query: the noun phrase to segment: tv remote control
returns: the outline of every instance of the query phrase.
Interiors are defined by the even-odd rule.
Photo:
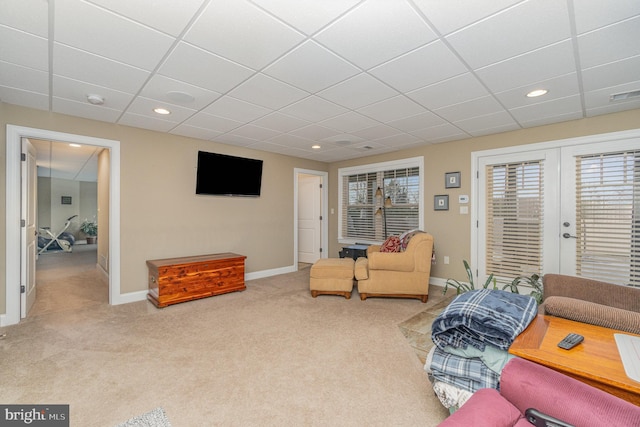
[[[583,341],[584,337],[581,335],[573,333],[569,333],[563,340],[558,343],[558,347],[568,350],[571,349]]]

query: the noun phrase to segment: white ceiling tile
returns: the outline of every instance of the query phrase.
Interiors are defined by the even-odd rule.
[[[253,104],[227,96],[223,96],[202,111],[206,113],[226,118],[240,122],[247,122],[252,121],[269,113],[269,109]]]
[[[512,109],[511,112],[515,119],[522,124],[533,121],[541,120],[567,114],[582,113],[582,109],[580,96],[577,95],[568,97],[516,108]]]
[[[146,27],[87,3],[77,0],[57,0],[55,4],[55,19],[56,25],[55,38],[57,42],[61,43],[147,70],[153,70],[161,59],[165,55],[175,39],[158,31]],[[111,31],[117,27],[118,31]],[[122,50],[123,45],[128,48]]]
[[[279,135],[279,132],[250,124],[248,124],[237,128],[230,132],[233,136],[240,136],[256,140],[265,140],[273,137]]]
[[[578,37],[578,47],[581,65],[586,68],[592,67],[603,64],[623,59],[628,57],[640,55],[640,19],[640,15],[634,18],[587,33]]]
[[[229,95],[236,98],[268,108],[278,109],[304,98],[309,94],[299,89],[260,73],[254,76],[242,84],[231,91]]]
[[[293,131],[289,132],[292,136],[306,138],[312,140],[319,140],[339,134],[340,132],[334,129],[327,128],[316,124],[312,124]]]
[[[74,101],[74,100],[58,98],[54,97],[52,101],[52,111],[57,113],[80,117],[113,123],[117,121],[121,114],[119,109],[112,109],[105,106],[101,106],[91,105],[87,106],[86,103]]]
[[[189,84],[157,74],[155,74],[146,84],[139,95],[144,97],[193,109],[202,109],[221,96],[220,93]],[[192,96],[194,100],[181,100],[169,94],[172,92],[187,94]]]
[[[147,116],[139,115],[131,113],[126,113],[118,120],[118,124],[136,127],[155,131],[160,132],[167,132],[171,130],[176,125],[176,123],[154,118]]]
[[[11,63],[0,61],[0,76],[2,76],[2,85],[9,88],[19,89],[46,95],[49,95],[49,82],[48,73],[34,69],[21,66]]]
[[[573,2],[573,6],[576,16],[576,28],[578,35],[606,25],[609,25],[636,15],[640,15],[640,3],[636,0],[617,0],[614,2],[605,2],[601,0],[581,0]]]
[[[309,150],[316,141],[316,140],[309,139],[289,134],[282,134],[275,137],[270,138],[269,142],[285,147],[296,147],[294,148]]]
[[[496,97],[507,109],[518,107],[544,102],[554,99],[563,98],[570,96],[579,94],[580,91],[577,74],[571,73],[566,75],[543,81],[538,82],[534,82],[528,85],[502,92],[496,93]],[[549,91],[546,95],[538,97],[527,97],[526,94],[536,89],[544,89]]]
[[[245,147],[250,146],[258,142],[257,140],[238,135],[234,135],[230,133],[228,133],[217,137],[216,136],[216,141],[231,145]]]
[[[504,111],[503,107],[491,96],[486,96],[450,106],[449,106],[433,111],[438,115],[449,121],[454,122],[469,119],[475,117],[488,115]]]
[[[582,73],[583,86],[585,91],[591,91],[612,86],[616,86],[631,81],[635,81],[640,75],[640,56],[630,58],[583,70]]]
[[[476,70],[476,74],[486,85],[489,89],[495,92],[500,92],[519,87],[526,86],[532,82],[536,82],[571,73],[576,71],[576,67],[572,44],[569,40],[527,53],[523,55]]]
[[[376,139],[373,142],[377,144],[381,144],[385,146],[392,147],[403,147],[410,144],[423,143],[425,142],[423,140],[413,135],[406,133],[402,133],[394,135]]]
[[[53,66],[55,70],[54,74],[128,93],[137,93],[149,75],[149,72],[95,55],[56,43],[54,49]]]
[[[351,109],[355,109],[398,95],[398,92],[366,73],[361,73],[357,75],[320,92],[317,95],[344,107]]]
[[[254,121],[253,124],[266,128],[283,132],[290,132],[308,125],[308,121],[283,114],[278,112],[273,113],[268,115]]]
[[[386,123],[403,118],[403,117],[416,115],[425,112],[424,108],[404,96],[397,96],[362,108],[357,111],[361,113],[381,122]]]
[[[265,69],[264,73],[311,93],[317,92],[357,74],[359,70],[323,47],[312,41],[307,41]]]
[[[447,36],[447,40],[460,54],[465,62],[475,69],[494,63],[567,39],[571,36],[568,24],[569,17],[566,2],[554,0],[530,0],[519,4]]]
[[[378,124],[376,121],[355,112],[351,111],[344,114],[330,118],[319,123],[320,125],[339,130],[348,133],[364,129]]]
[[[587,108],[587,112],[586,116],[591,117],[604,114],[609,114],[617,112],[640,108],[640,99],[636,98],[627,102],[619,103],[612,103],[604,106],[598,107]]]
[[[290,3],[280,0],[254,0],[254,3],[264,8],[292,26],[309,35],[317,31],[358,3],[359,0],[326,1],[308,0],[296,0],[295,7],[291,7]]]
[[[224,57],[257,70],[262,68],[299,43],[304,39],[303,35],[288,27],[253,5],[245,1],[212,1],[185,36],[184,40]]]
[[[353,132],[352,131],[353,135],[357,136],[366,140],[374,140],[396,135],[402,132],[393,127],[381,124],[379,124],[368,128]]]
[[[364,141],[364,139],[351,134],[343,133],[333,136],[322,139],[323,142],[334,143],[340,146],[347,146]]]
[[[180,0],[178,8],[174,2],[163,0],[87,0],[91,3],[96,4],[133,20],[167,33],[177,37],[180,34],[198,10],[205,0]]]
[[[134,100],[126,111],[133,114],[140,115],[175,123],[180,123],[187,119],[196,113],[196,110],[186,108],[168,103],[163,103],[156,100],[146,98],[138,96]],[[154,108],[164,108],[170,111],[172,113],[164,116],[154,112]]]
[[[408,93],[409,97],[422,105],[432,110],[449,105],[457,104],[469,99],[479,98],[488,95],[486,88],[471,73],[467,73]]]
[[[438,30],[442,34],[446,34],[478,21],[507,8],[521,1],[522,0],[503,0],[481,1],[451,0],[444,1],[440,0],[413,0],[416,4],[429,20]]]
[[[428,142],[440,142],[455,139],[464,139],[470,136],[457,127],[449,123],[443,123],[445,124],[425,128],[410,132],[413,135]]]
[[[403,118],[389,122],[388,125],[403,131],[405,132],[409,132],[427,127],[439,125],[444,123],[444,119],[429,111],[427,111],[416,115]]]
[[[613,95],[631,92],[640,91],[640,73],[639,76],[639,80],[621,85],[607,87],[596,90],[585,92],[585,107],[588,111],[596,108],[609,107],[622,104],[629,104],[640,99],[640,98],[629,98],[625,100],[613,101],[609,98]]]
[[[459,128],[472,135],[477,136],[484,134],[484,132],[492,133],[490,129],[499,129],[499,132],[510,130],[520,129],[520,127],[509,113],[505,111],[500,111],[486,115],[474,117],[468,119],[456,121],[453,123]]]
[[[171,54],[159,70],[159,74],[197,86],[221,93],[226,92],[253,74],[252,70],[191,45],[184,43],[180,43]]]
[[[312,151],[303,149],[293,146],[286,146],[271,142],[272,141],[259,141],[251,145],[252,150],[253,149],[271,152],[295,157],[304,158],[310,157],[309,155]]]
[[[321,32],[316,36],[317,40],[337,53],[365,70],[384,62],[434,40],[436,36],[419,15],[404,1],[369,0],[354,9]]]
[[[347,112],[348,110],[338,105],[325,100],[316,96],[310,96],[302,100],[286,107],[281,110],[283,113],[309,121],[318,122],[337,115]]]
[[[174,128],[169,133],[173,134],[193,138],[205,140],[209,140],[214,138],[222,134],[222,132],[219,132],[208,129],[200,128],[199,127],[182,124]]]
[[[133,98],[133,95],[123,92],[67,78],[60,76],[53,76],[53,95],[56,97],[83,103],[88,103],[87,96],[93,94],[103,97],[104,101],[103,107],[121,111],[127,107]]]
[[[49,96],[21,89],[17,89],[0,85],[0,101],[2,102],[33,108],[43,110],[49,110]]]
[[[36,35],[47,38],[48,34],[48,2],[44,1],[5,0],[4,0],[0,1],[0,25],[6,25]]]
[[[201,111],[184,122],[185,125],[193,126],[218,132],[228,132],[242,125],[244,123],[216,116],[202,112]]]
[[[566,121],[575,120],[585,117],[581,112],[569,112],[567,113],[561,113],[551,116],[541,117],[537,117],[531,120],[525,121],[521,121],[520,125],[525,128],[547,125]]]
[[[467,72],[465,65],[439,40],[420,48],[370,70],[370,73],[376,76],[389,85],[402,92],[409,91],[435,83],[452,77]]]
[[[31,68],[43,71],[48,71],[48,43],[47,39],[20,31],[5,27],[0,26],[0,58],[4,61]]]

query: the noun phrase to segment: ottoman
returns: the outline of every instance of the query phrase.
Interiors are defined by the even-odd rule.
[[[310,288],[312,297],[315,298],[321,294],[326,294],[341,295],[350,300],[353,287],[354,273],[354,267],[355,261],[351,258],[324,258],[319,260],[311,267],[310,274]]]

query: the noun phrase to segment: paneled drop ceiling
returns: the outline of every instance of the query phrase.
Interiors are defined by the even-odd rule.
[[[0,101],[11,104],[328,162],[360,157],[413,147],[600,115],[640,107],[640,98],[625,94],[612,101],[611,95],[640,91],[640,0],[322,0],[1,0],[0,5]],[[533,89],[547,89],[547,94],[533,99],[524,96]],[[161,116],[152,110],[164,107],[172,113]],[[89,94],[94,96],[101,106],[88,102]]]

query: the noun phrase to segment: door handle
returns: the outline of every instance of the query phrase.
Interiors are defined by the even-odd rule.
[[[576,238],[577,240],[577,236],[573,236],[569,234],[571,233],[564,233],[563,232],[562,237],[566,239],[571,238]]]

